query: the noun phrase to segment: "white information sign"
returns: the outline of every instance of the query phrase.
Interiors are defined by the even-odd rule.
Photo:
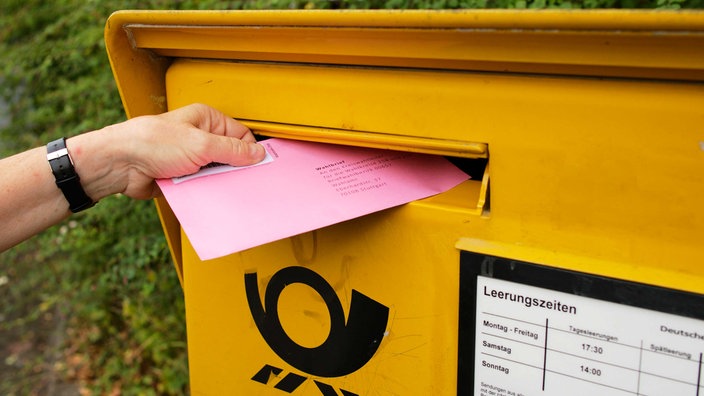
[[[702,361],[704,350],[704,321],[550,290],[492,278],[477,276],[477,287],[474,395],[500,396],[567,395],[573,396],[674,395],[704,396],[704,383]]]

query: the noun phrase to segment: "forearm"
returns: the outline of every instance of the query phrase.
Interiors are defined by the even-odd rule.
[[[0,239],[0,251],[10,247],[67,217],[70,212],[61,192],[54,183],[54,179],[46,159],[46,149],[38,148],[0,160],[0,168],[3,174],[0,180],[0,222],[3,226],[0,232],[4,235]]]
[[[40,147],[0,160],[0,167],[3,171],[0,180],[0,224],[4,224],[0,232],[0,251],[7,249],[47,228],[60,222],[70,215],[68,204],[60,189],[56,185],[55,180],[47,159],[46,147]],[[95,147],[97,142],[95,132],[67,139],[67,147],[73,160],[76,171],[81,178],[81,183],[89,197],[96,201],[112,193],[119,191],[120,186],[118,181],[107,176],[115,172],[110,172],[113,149]],[[108,138],[104,135],[101,139]]]

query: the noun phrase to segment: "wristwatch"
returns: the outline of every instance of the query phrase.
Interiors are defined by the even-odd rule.
[[[71,212],[76,213],[94,206],[95,202],[86,194],[80,183],[80,178],[76,172],[72,161],[66,146],[66,138],[60,138],[47,144],[47,158],[53,174],[56,180],[56,184],[62,192],[69,204],[69,208]]]

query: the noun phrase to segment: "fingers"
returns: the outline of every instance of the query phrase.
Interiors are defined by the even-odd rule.
[[[244,140],[248,142],[255,142],[254,136],[246,126],[236,120],[209,106],[196,103],[175,110],[166,114],[178,120],[188,122],[200,129],[207,131],[213,134],[226,136]]]
[[[261,161],[265,156],[265,150],[261,145],[257,144],[254,136],[248,128],[236,120],[209,106],[201,104],[192,104],[168,113],[168,116],[189,123],[202,131],[210,132],[202,136],[205,141],[198,156],[209,162],[219,162],[237,166],[247,165]]]

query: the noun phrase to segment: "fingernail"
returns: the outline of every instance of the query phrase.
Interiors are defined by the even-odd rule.
[[[262,157],[264,154],[264,147],[257,143],[250,143],[249,146],[249,151],[251,156],[256,158],[258,157]]]

